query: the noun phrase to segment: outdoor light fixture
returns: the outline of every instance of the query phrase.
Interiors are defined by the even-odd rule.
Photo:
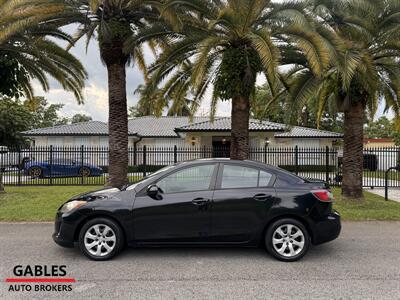
[[[227,141],[226,138],[222,138],[222,144],[225,145]]]
[[[196,141],[197,141],[196,137],[193,136],[191,139],[191,143],[193,147],[194,146],[196,145]]]
[[[265,146],[268,147],[270,143],[270,141],[268,137],[266,137],[265,140]]]

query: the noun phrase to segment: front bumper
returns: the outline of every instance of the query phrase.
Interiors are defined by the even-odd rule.
[[[340,235],[341,229],[341,225],[340,216],[338,212],[334,211],[334,212],[330,214],[323,220],[315,224],[314,228],[313,241],[313,245],[317,245],[331,241],[335,239]]]
[[[76,222],[72,223],[65,221],[61,213],[58,212],[56,216],[55,225],[55,230],[52,236],[53,240],[59,245],[63,247],[67,247],[71,248],[74,247],[75,236],[76,226]]]

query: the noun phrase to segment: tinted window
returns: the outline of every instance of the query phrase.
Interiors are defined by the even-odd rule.
[[[204,190],[208,190],[210,185],[215,165],[202,165],[184,169],[176,172],[158,181],[157,186],[165,193],[171,193],[186,192]]]
[[[260,170],[259,181],[259,187],[267,187],[269,184],[271,180],[272,176],[273,175],[265,171]]]
[[[259,171],[256,169],[240,166],[229,165],[225,165],[223,170],[223,174],[222,179],[221,188],[249,188],[258,186],[258,176]]]
[[[300,182],[300,179],[295,177],[283,176],[278,176],[278,177],[275,183],[275,187],[289,187]]]

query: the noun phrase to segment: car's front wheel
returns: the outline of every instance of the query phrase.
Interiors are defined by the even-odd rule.
[[[111,219],[101,218],[97,218],[87,222],[82,228],[79,235],[79,247],[84,254],[91,259],[101,261],[110,259],[120,252],[122,250],[124,243],[124,238],[123,233],[119,225]]]
[[[310,237],[308,231],[302,223],[294,219],[288,218],[278,220],[271,225],[266,231],[265,240],[266,249],[271,255],[280,260],[289,262],[301,259],[307,252],[310,246]]]

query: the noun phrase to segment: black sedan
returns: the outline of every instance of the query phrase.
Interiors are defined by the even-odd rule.
[[[271,255],[283,261],[296,261],[305,255],[311,244],[317,245],[337,238],[341,229],[339,214],[332,209],[332,194],[324,183],[308,181],[278,168],[251,161],[237,161],[226,159],[206,159],[181,163],[164,168],[139,182],[122,189],[110,188],[88,193],[72,198],[61,207],[57,213],[53,238],[60,246],[73,247],[76,241],[82,252],[93,260],[108,260],[118,253],[127,245],[135,247],[145,246],[198,245],[264,246]]]

